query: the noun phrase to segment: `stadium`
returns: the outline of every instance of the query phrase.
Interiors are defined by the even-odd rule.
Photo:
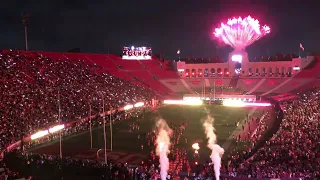
[[[319,138],[320,56],[291,56],[270,58],[265,62],[251,62],[245,48],[269,33],[270,27],[260,26],[256,19],[247,18],[231,19],[213,32],[217,39],[235,49],[224,62],[206,59],[188,59],[168,60],[153,56],[151,47],[123,47],[121,56],[113,54],[99,54],[5,50],[1,50],[1,106],[0,173],[11,179],[185,179],[315,179],[320,178],[319,167],[320,159]]]

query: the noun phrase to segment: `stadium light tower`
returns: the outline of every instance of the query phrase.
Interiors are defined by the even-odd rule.
[[[90,130],[89,128],[90,132],[90,144],[91,150],[93,148],[93,144],[92,131],[92,115],[91,110],[92,112],[91,107],[91,101],[89,104],[89,122],[90,128],[89,126]]]
[[[112,113],[113,109],[111,106],[110,111],[109,117],[109,121],[110,125],[109,123],[110,131],[110,149],[112,152],[113,148],[113,138],[112,123]]]
[[[266,25],[260,27],[259,20],[255,19],[250,16],[243,18],[239,17],[239,18],[228,19],[227,23],[221,23],[221,26],[219,28],[215,28],[215,30],[213,33],[217,38],[226,44],[234,48],[234,51],[230,53],[228,62],[230,67],[231,64],[236,65],[233,63],[239,63],[247,67],[245,64],[249,63],[248,56],[245,50],[245,48],[266,35],[270,33],[270,27]],[[249,72],[245,70],[245,74]]]
[[[58,117],[59,125],[62,125],[61,116],[61,109],[60,94],[60,89],[58,89]],[[62,162],[62,155],[63,157],[62,152],[62,131],[59,131],[59,149],[60,159]]]
[[[27,29],[29,22],[29,16],[26,12],[25,14],[24,12],[22,20],[22,24],[24,25],[25,41],[25,50],[28,51],[28,38]]]
[[[102,92],[102,96],[103,110],[103,124],[104,128],[103,126],[104,136],[104,149],[105,163],[107,167],[107,144],[106,140],[107,142],[106,137],[106,127],[105,112],[105,106],[104,95]]]

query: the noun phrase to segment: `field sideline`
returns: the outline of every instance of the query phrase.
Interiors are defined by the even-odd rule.
[[[177,148],[183,148],[188,151],[188,155],[192,159],[193,152],[191,145],[197,142],[200,146],[199,152],[201,161],[209,160],[208,159],[210,152],[206,145],[207,140],[202,126],[202,122],[207,115],[205,108],[209,111],[211,116],[215,119],[214,125],[218,139],[218,143],[221,147],[236,129],[236,122],[247,117],[252,108],[238,108],[226,107],[218,105],[188,106],[180,106],[172,105],[159,108],[156,112],[147,112],[137,117],[132,117],[128,119],[120,121],[113,125],[113,152],[108,152],[108,157],[117,161],[123,161],[130,162],[130,159],[137,161],[131,163],[136,163],[141,160],[147,158],[148,153],[156,147],[149,145],[146,139],[146,134],[155,128],[155,123],[160,116],[168,122],[169,126],[177,125],[188,122],[185,130],[180,139],[179,144],[176,145]],[[90,150],[90,134],[88,131],[66,137],[63,141],[62,145],[62,149],[64,156],[71,156],[90,159],[94,158],[98,149],[104,148],[103,137],[103,128],[101,126],[93,129],[93,149]],[[29,151],[38,153],[59,154],[59,145],[58,140],[50,143],[42,145],[37,148],[32,149]],[[130,124],[134,123],[139,125],[139,130],[130,131]],[[110,132],[108,127],[107,130],[107,149],[110,149]],[[234,144],[232,141],[225,154],[234,148]],[[102,151],[99,155],[103,155]],[[143,145],[143,150],[140,146]]]

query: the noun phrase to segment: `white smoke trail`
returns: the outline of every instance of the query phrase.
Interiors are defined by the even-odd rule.
[[[169,127],[165,120],[161,119],[157,122],[158,135],[157,136],[157,145],[156,152],[159,157],[160,165],[160,172],[161,180],[166,180],[168,174],[167,172],[169,168],[169,160],[167,156],[168,152],[169,154],[170,138],[171,133],[172,135],[172,131]]]
[[[224,153],[224,149],[217,144],[216,145],[217,138],[215,132],[215,128],[213,127],[214,121],[214,120],[207,112],[207,119],[206,117],[204,124],[203,122],[203,126],[205,130],[206,135],[208,139],[208,146],[212,151],[211,155],[210,157],[214,165],[215,177],[216,180],[219,180],[220,176],[221,160],[221,158]]]

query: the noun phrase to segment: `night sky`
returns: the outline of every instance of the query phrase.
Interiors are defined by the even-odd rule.
[[[123,46],[151,46],[154,54],[163,53],[166,58],[173,59],[177,58],[176,51],[181,48],[181,57],[193,57],[206,58],[218,55],[225,58],[232,49],[214,40],[212,33],[214,28],[229,17],[250,15],[260,20],[260,24],[268,24],[272,29],[272,33],[246,49],[250,56],[273,55],[277,52],[286,53],[298,53],[300,41],[307,52],[320,51],[320,2],[315,0],[254,0],[212,0],[208,1],[200,0],[148,0],[111,0],[87,0],[68,1],[56,0],[33,0],[23,1],[12,0],[1,3],[0,20],[1,25],[0,32],[0,49],[24,49],[24,28],[22,24],[22,14],[25,12],[31,15],[28,31],[29,41],[29,49],[37,51],[67,51],[73,48],[80,48],[82,52],[93,53],[120,53]]]

